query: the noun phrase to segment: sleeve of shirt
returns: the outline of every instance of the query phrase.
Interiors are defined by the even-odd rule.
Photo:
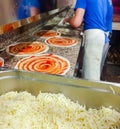
[[[30,6],[33,7],[40,8],[40,1],[38,0],[30,0]]]
[[[113,9],[112,2],[109,2],[112,0],[107,0],[109,1],[108,4],[108,10],[106,19],[107,23],[107,27],[109,32],[112,32],[112,23]]]
[[[77,0],[76,3],[74,10],[75,9],[76,10],[78,8],[86,9],[87,2],[85,1],[87,0]]]

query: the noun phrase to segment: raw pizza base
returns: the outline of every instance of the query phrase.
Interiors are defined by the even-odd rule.
[[[25,58],[22,59],[16,64],[15,69],[23,70],[27,71],[42,72],[52,74],[63,75],[67,73],[69,71],[70,67],[70,62],[65,58],[64,57],[52,54],[43,54],[39,56],[32,56]]]
[[[3,67],[4,65],[4,60],[1,56],[0,58],[0,67]]]
[[[52,37],[45,40],[46,44],[51,46],[60,47],[71,47],[77,45],[78,42],[77,39],[73,38],[65,37],[59,36],[61,37]]]
[[[35,31],[34,35],[41,38],[47,38],[51,37],[60,36],[61,35],[60,32],[59,32],[52,30],[41,30],[36,32]]]
[[[62,33],[60,34],[65,34],[70,33],[71,30],[66,28],[60,28],[56,30],[58,31],[56,32]]]
[[[45,44],[41,42],[33,41],[35,42],[20,42],[9,45],[6,50],[8,54],[15,56],[26,56],[39,55],[40,54],[48,51],[49,47]]]

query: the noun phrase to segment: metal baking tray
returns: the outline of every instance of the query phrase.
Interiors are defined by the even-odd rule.
[[[111,106],[117,110],[120,111],[120,88],[118,83],[118,86],[113,84],[109,84],[98,82],[93,82],[76,78],[71,78],[62,76],[58,76],[41,73],[30,72],[9,70],[10,71],[1,71],[0,74],[0,95],[7,92],[12,91],[27,91],[33,94],[33,95],[37,95],[41,90],[41,92],[58,93],[62,93],[67,97],[74,101],[78,101],[80,104],[85,105],[89,108],[89,107],[93,108],[97,108],[101,106]]]

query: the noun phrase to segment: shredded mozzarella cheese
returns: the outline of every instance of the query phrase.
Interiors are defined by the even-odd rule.
[[[99,109],[91,109],[93,108],[86,109],[86,107],[76,102],[76,103],[67,98],[62,94],[42,93],[40,92],[38,96],[36,97],[29,93],[25,91],[26,92],[9,92],[0,96],[0,129],[119,129],[120,125],[120,113],[110,107],[102,107]]]

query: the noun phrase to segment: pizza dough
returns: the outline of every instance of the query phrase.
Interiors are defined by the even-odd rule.
[[[0,67],[3,67],[4,65],[4,59],[0,57]]]
[[[60,28],[56,30],[58,31],[56,32],[60,32],[62,34],[67,34],[71,32],[71,30],[66,28]]]
[[[43,38],[47,38],[51,37],[60,36],[60,33],[56,31],[52,30],[41,30],[39,31],[34,33],[35,36]]]
[[[46,42],[45,40],[46,44],[53,46],[60,47],[69,47],[74,46],[78,43],[77,40],[78,39],[66,37],[52,37],[47,39],[46,38]]]
[[[68,71],[70,68],[70,62],[66,59],[64,57],[52,54],[43,54],[39,56],[32,56],[25,58],[22,59],[16,64],[15,69],[30,71],[41,72],[43,72],[51,74],[63,75],[68,72]]]
[[[28,56],[36,54],[40,54],[45,52],[48,51],[49,47],[46,45],[44,43],[35,41],[36,42],[19,42],[11,45],[7,47],[6,51],[11,55],[16,56]]]

